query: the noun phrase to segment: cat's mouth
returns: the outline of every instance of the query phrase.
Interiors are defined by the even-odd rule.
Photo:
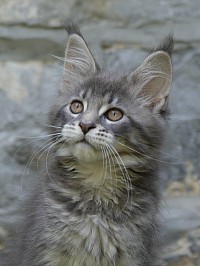
[[[76,142],[75,144],[79,151],[80,148],[80,150],[84,150],[86,153],[90,151],[96,151],[100,149],[100,144],[96,143],[95,140],[94,140],[90,138],[88,139],[84,137],[84,138]]]
[[[77,142],[77,144],[82,143],[90,145],[90,144],[84,137],[83,139]]]
[[[76,143],[77,144],[87,147],[86,146],[90,147],[88,146],[92,147],[91,143],[89,143],[89,140],[88,142],[85,138],[81,140]]]

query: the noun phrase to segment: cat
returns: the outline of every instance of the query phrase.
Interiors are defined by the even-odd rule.
[[[172,78],[172,70],[171,55],[173,48],[173,36],[167,36],[159,46],[153,50],[141,64],[125,76],[101,69],[94,58],[77,25],[69,22],[64,25],[68,33],[68,40],[64,59],[64,68],[62,80],[56,97],[50,108],[48,118],[48,132],[51,136],[48,160],[39,182],[26,205],[25,220],[20,231],[21,239],[18,245],[18,259],[15,258],[15,265],[26,266],[133,266],[157,266],[157,252],[158,240],[157,236],[160,195],[159,190],[159,173],[161,157],[160,151],[164,142],[168,126],[169,115],[168,100]]]

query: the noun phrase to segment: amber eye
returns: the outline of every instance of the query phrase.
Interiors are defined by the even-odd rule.
[[[82,112],[84,108],[84,107],[82,102],[78,100],[76,100],[72,102],[70,106],[70,111],[74,114],[78,114]]]
[[[111,108],[113,109],[108,110],[106,114],[106,117],[111,121],[117,121],[121,119],[122,119],[123,115],[122,111],[116,108]]]

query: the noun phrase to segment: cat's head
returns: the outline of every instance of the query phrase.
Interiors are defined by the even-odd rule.
[[[63,77],[59,92],[54,105],[49,113],[50,124],[55,127],[54,133],[59,132],[60,140],[58,155],[62,156],[71,157],[75,159],[85,161],[94,161],[99,160],[106,156],[117,153],[130,153],[134,151],[139,154],[148,153],[146,149],[159,147],[166,124],[166,118],[168,113],[167,104],[172,78],[172,70],[170,54],[173,46],[173,42],[171,37],[166,38],[159,48],[155,49],[137,68],[125,76],[120,76],[119,73],[111,73],[101,70],[97,64],[85,41],[78,28],[74,24],[70,23],[65,26],[69,36],[64,61],[64,70]]]

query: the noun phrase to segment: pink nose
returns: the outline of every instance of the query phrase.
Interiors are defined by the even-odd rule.
[[[91,129],[96,128],[96,125],[93,123],[87,123],[87,124],[80,122],[79,125],[81,128],[84,134],[85,134]]]

